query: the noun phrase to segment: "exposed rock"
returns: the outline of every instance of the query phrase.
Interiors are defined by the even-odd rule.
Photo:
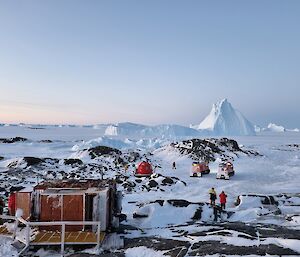
[[[163,186],[164,185],[169,184],[169,185],[174,184],[174,183],[173,179],[169,177],[165,177],[162,181]]]
[[[4,157],[0,156],[0,161],[4,159]]]
[[[82,160],[78,159],[64,159],[64,164],[67,165],[74,165],[72,164],[82,165],[83,164]]]
[[[129,191],[133,191],[131,190],[137,185],[133,182],[131,181],[127,181],[123,183],[122,186]]]
[[[186,241],[175,240],[162,238],[154,237],[141,237],[137,238],[129,239],[125,238],[125,249],[126,249],[134,247],[144,246],[158,251],[169,251],[169,255],[168,253],[167,256],[176,257],[184,257],[186,254],[190,246],[190,243]],[[176,249],[177,251],[174,250]]]
[[[236,141],[231,139],[225,138],[216,139],[218,138],[200,139],[195,139],[186,140],[170,144],[170,146],[178,151],[183,155],[187,155],[191,158],[195,160],[201,160],[210,162],[211,161],[215,161],[217,157],[219,157],[224,160],[228,160],[229,159],[233,160],[233,156],[238,156],[238,154],[241,154],[257,156],[261,156],[259,153],[251,150],[247,150],[241,149]]]
[[[120,150],[113,148],[105,146],[99,146],[91,148],[87,151],[89,151],[89,154],[91,157],[93,159],[100,156],[105,155],[111,155],[115,154],[120,155],[123,153]]]
[[[279,256],[286,255],[298,255],[298,253],[293,251],[289,249],[283,248],[273,244],[266,245],[252,246],[238,246],[222,243],[218,241],[203,241],[198,243],[193,244],[189,252],[189,256],[202,256],[218,254],[221,255],[223,254],[228,255],[236,255],[240,256],[245,255],[259,255],[263,256],[268,255],[275,255]]]
[[[151,179],[150,181],[149,179],[148,186],[151,188],[153,188],[158,186],[158,184],[155,180]]]
[[[54,141],[50,140],[46,140],[48,139],[44,140],[40,140],[39,143],[52,143]]]
[[[201,220],[202,214],[202,208],[200,208],[202,207],[198,208],[194,214],[194,217],[193,215],[192,220]]]
[[[27,138],[19,137],[15,137],[13,138],[0,138],[0,143],[12,143],[19,142],[23,142],[28,140]]]
[[[192,203],[188,201],[183,199],[175,199],[173,200],[167,200],[167,202],[175,207],[186,207],[190,205]]]

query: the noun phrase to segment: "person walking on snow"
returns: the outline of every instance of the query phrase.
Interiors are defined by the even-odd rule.
[[[172,169],[176,169],[176,165],[175,160],[172,165]]]
[[[214,188],[211,188],[209,191],[210,199],[210,203],[213,207],[215,205],[215,201],[217,197],[217,194]]]
[[[226,200],[227,196],[223,190],[220,195],[219,195],[221,207],[222,210],[225,210],[226,206]]]

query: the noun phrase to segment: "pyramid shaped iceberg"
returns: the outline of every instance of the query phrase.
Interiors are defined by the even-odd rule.
[[[198,125],[192,126],[194,128],[203,131],[209,131],[211,135],[220,136],[238,136],[251,135],[255,135],[254,125],[245,118],[238,110],[234,109],[227,99],[224,99],[217,103],[214,104],[208,116]]]

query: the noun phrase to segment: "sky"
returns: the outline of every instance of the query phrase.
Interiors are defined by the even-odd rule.
[[[162,0],[118,0],[101,1],[95,0],[51,0],[39,1],[28,0],[10,1],[0,0],[0,123],[40,123],[51,124],[55,123],[90,124],[128,121],[147,124],[155,124],[168,123],[186,125],[200,123],[209,112],[213,103],[226,98],[253,123],[264,126],[271,121],[291,128],[300,126],[300,1],[256,0],[234,1]]]

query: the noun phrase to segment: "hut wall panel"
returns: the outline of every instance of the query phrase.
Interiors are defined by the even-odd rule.
[[[41,207],[40,220],[43,221],[61,221],[62,211],[62,198],[61,196],[49,195],[42,195],[41,198]],[[46,226],[41,229],[50,230],[60,230],[60,226]]]
[[[63,198],[63,220],[66,221],[83,221],[84,219],[83,200],[83,195],[64,195]],[[66,226],[66,230],[68,231],[72,231],[81,230],[83,226]]]
[[[17,193],[16,194],[16,209],[21,209],[23,210],[23,214],[22,216],[25,220],[29,220],[29,219],[31,215],[31,206],[32,208],[31,199],[31,193],[19,192]]]

